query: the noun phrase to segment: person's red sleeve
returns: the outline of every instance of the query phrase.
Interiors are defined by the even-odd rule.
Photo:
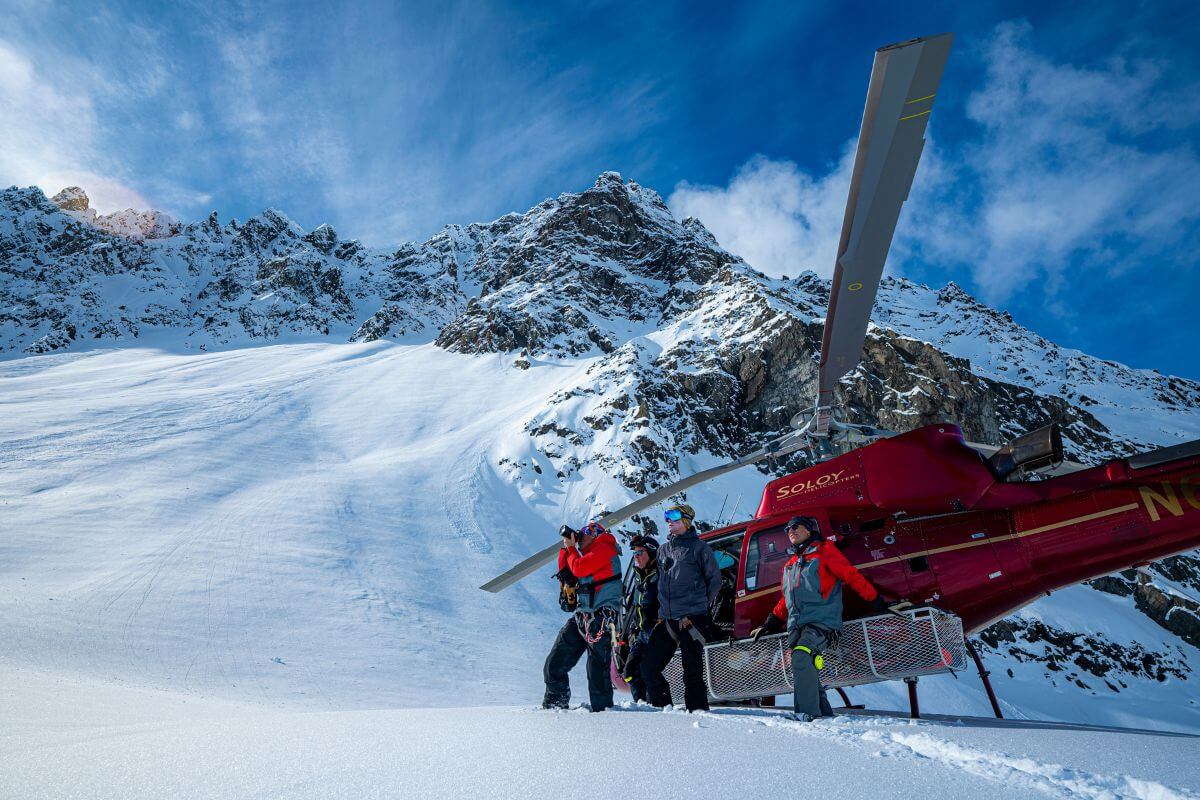
[[[573,547],[565,549],[567,564],[577,578],[592,577],[596,580],[602,580],[613,576],[612,562],[617,555],[616,539],[610,534],[605,534],[598,537],[591,545],[586,553],[581,554]]]
[[[781,586],[780,598],[776,605],[771,612],[772,615],[781,620],[786,622],[788,618],[788,614],[786,602],[785,589]],[[798,556],[792,556],[790,560],[785,565],[785,569],[798,560]]]
[[[821,556],[824,560],[824,564],[834,576],[843,581],[865,600],[869,602],[878,597],[878,591],[846,558],[836,546],[831,544],[824,548]]]
[[[788,616],[786,605],[786,598],[782,596],[782,591],[781,596],[771,613],[778,619],[786,621]]]

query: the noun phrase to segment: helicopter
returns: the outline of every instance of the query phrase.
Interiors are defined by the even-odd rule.
[[[878,287],[899,215],[913,181],[953,35],[948,33],[885,46],[876,51],[856,153],[821,345],[817,394],[811,411],[793,416],[790,432],[730,462],[687,476],[597,520],[609,529],[643,511],[728,472],[797,452],[811,465],[767,483],[753,519],[701,533],[717,553],[724,583],[713,622],[732,642],[745,638],[764,621],[780,595],[781,573],[790,553],[784,523],[795,514],[815,517],[847,557],[883,594],[958,617],[966,637],[1054,590],[1200,547],[1200,440],[1087,466],[1065,461],[1060,429],[1051,424],[996,447],[967,442],[960,427],[947,420],[901,434],[843,420],[835,398],[838,382],[859,364]],[[499,592],[557,557],[557,542],[479,588]],[[846,597],[845,618],[856,619],[869,613],[858,597]],[[966,639],[997,716],[1002,716],[979,657]],[[912,714],[918,716],[914,682],[909,682]]]

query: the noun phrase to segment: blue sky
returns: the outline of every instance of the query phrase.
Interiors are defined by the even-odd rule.
[[[556,3],[57,3],[5,0],[0,48],[0,184],[38,184],[50,194],[71,183],[85,186],[99,210],[153,206],[190,220],[218,209],[222,218],[245,218],[273,205],[307,228],[329,221],[341,235],[380,245],[424,239],[446,223],[487,220],[589,184],[610,168],[658,190],[677,213],[698,215],[725,245],[768,274],[829,273],[845,198],[849,149],[857,134],[873,50],[882,44],[949,30],[957,37],[930,126],[930,141],[898,232],[889,270],[938,287],[950,279],[1060,344],[1135,366],[1200,379],[1193,306],[1199,291],[1200,79],[1196,42],[1200,12],[1190,3],[1095,3],[1087,7],[1042,3],[813,4],[756,2]]]

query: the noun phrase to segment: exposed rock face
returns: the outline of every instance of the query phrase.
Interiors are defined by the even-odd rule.
[[[1195,598],[1200,597],[1200,559],[1193,555],[1182,555],[1165,559],[1150,566],[1148,575],[1131,570],[1092,581],[1091,586],[1105,592],[1134,599],[1137,608],[1160,625],[1196,647],[1200,648],[1200,603]]]
[[[116,235],[136,239],[160,239],[177,235],[181,229],[181,224],[171,216],[159,211],[139,211],[128,209],[107,215],[99,215],[95,210],[90,208],[90,201],[85,191],[81,187],[74,186],[63,189],[51,199],[59,208],[92,226]]]
[[[52,200],[58,207],[66,211],[86,212],[89,208],[89,199],[84,190],[78,186],[66,187],[53,197]]]
[[[1152,650],[1137,643],[1115,643],[1101,636],[1081,634],[1056,628],[1039,621],[1010,618],[994,624],[979,634],[986,647],[1018,662],[1039,662],[1045,666],[1047,677],[1055,686],[1061,680],[1085,690],[1105,689],[1116,693],[1128,687],[1126,680],[1141,678],[1162,682],[1172,678],[1187,679],[1193,671],[1182,651]]]
[[[253,338],[304,335],[349,335],[368,308],[378,307],[379,293],[374,274],[387,266],[384,253],[365,256],[357,242],[337,243],[331,228],[314,233],[307,242],[300,228],[274,209],[241,224],[234,220],[222,226],[215,213],[204,221],[182,226],[156,211],[96,217],[93,209],[62,211],[37,190],[12,188],[0,193],[0,349],[40,353],[60,349],[78,341],[136,339],[151,331],[171,332],[200,348]],[[67,193],[66,202],[85,206],[87,195]]]

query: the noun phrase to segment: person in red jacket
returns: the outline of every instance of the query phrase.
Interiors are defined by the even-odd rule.
[[[784,568],[781,590],[782,596],[765,623],[753,632],[755,640],[764,633],[783,629],[785,619],[788,632],[788,645],[791,649],[795,717],[806,720],[833,714],[817,671],[823,666],[822,652],[833,634],[842,629],[842,585],[848,585],[881,614],[888,609],[876,588],[847,560],[834,543],[825,539],[815,517],[792,517],[784,528],[795,552]]]
[[[596,713],[613,706],[613,688],[610,675],[610,662],[612,646],[612,628],[616,621],[622,597],[620,552],[615,537],[598,523],[592,522],[578,532],[564,525],[560,531],[562,546],[559,552],[557,577],[564,586],[573,588],[573,593],[565,591],[559,598],[564,609],[573,615],[560,630],[545,661],[544,670],[545,690],[543,708],[568,708],[570,699],[569,673],[586,651],[590,710]]]

